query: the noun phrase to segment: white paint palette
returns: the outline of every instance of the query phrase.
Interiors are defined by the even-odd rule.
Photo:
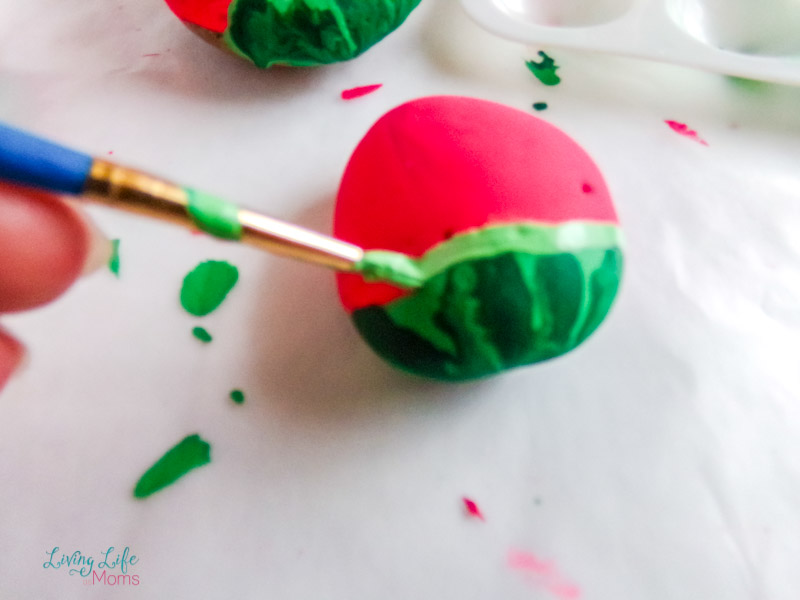
[[[562,47],[624,55],[678,64],[740,77],[800,86],[800,0],[460,0],[466,12],[483,27],[500,36],[516,41],[543,46]]]

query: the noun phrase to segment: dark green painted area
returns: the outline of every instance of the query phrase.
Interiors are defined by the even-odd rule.
[[[620,248],[587,248],[573,253],[537,255],[520,252],[511,252],[456,264],[431,279],[420,289],[383,307],[372,306],[353,312],[356,328],[378,354],[399,368],[421,375],[443,380],[466,380],[486,376],[508,369],[549,359],[563,354],[576,347],[598,327],[611,307],[621,279],[623,260]]]
[[[532,105],[532,107],[537,111],[542,111],[547,109],[549,105],[545,102],[537,102]]]
[[[193,469],[206,464],[210,462],[210,445],[196,434],[186,437],[168,451],[142,475],[135,487],[133,494],[136,498],[145,498],[171,484]]]
[[[233,49],[263,68],[278,64],[297,66],[313,66],[351,59],[363,52],[398,27],[421,0],[235,0],[229,9],[230,21],[224,37]]]
[[[555,60],[541,50],[537,53],[541,57],[541,61],[537,62],[533,60],[526,61],[526,65],[538,80],[545,85],[552,86],[559,84],[561,81],[560,77],[556,74],[556,70],[561,68],[555,64]]]
[[[242,390],[235,389],[230,392],[230,398],[234,403],[239,404],[243,404],[245,401],[245,395]]]

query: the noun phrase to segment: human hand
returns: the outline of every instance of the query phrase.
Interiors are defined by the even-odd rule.
[[[0,183],[0,313],[18,312],[48,303],[60,295],[83,273],[92,270],[107,261],[111,244],[99,235],[84,217],[64,202],[49,194]],[[23,345],[0,328],[0,390],[23,359],[25,352]]]

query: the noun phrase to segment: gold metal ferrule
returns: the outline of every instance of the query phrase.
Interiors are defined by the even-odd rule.
[[[94,159],[82,194],[92,200],[110,207],[116,208],[193,228],[197,227],[188,211],[189,195],[183,187],[142,172],[99,159]],[[238,220],[242,227],[241,242],[284,256],[342,271],[353,271],[357,263],[363,259],[364,251],[359,247],[331,237],[245,209],[238,209]]]
[[[109,206],[191,227],[193,223],[187,212],[188,198],[186,191],[180,186],[136,170],[95,158],[83,190],[84,195],[99,203]]]

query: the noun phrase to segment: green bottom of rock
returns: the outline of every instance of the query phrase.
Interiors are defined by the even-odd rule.
[[[516,251],[456,263],[426,281],[423,287],[384,306],[370,306],[353,311],[352,316],[359,333],[379,355],[401,369],[420,375],[447,381],[469,380],[557,357],[575,348],[597,328],[608,313],[618,290],[623,266],[622,252],[618,247],[582,249],[567,253],[534,254]]]

